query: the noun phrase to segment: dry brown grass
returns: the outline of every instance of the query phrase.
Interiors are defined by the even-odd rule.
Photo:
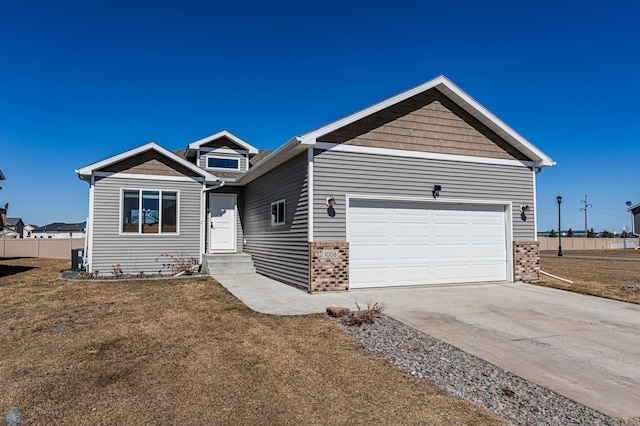
[[[25,424],[262,424],[266,425],[315,424],[502,424],[500,420],[476,405],[450,396],[424,379],[414,378],[357,345],[326,315],[282,317],[255,314],[210,278],[192,278],[173,280],[98,282],[93,281],[71,282],[58,280],[55,272],[69,266],[66,262],[38,259],[0,260],[0,361],[0,417],[12,408],[20,411]]]
[[[574,281],[570,284],[541,275],[541,285],[592,295],[635,303],[640,303],[640,291],[622,288],[626,286],[640,286],[640,261],[628,260],[618,260],[614,258],[602,259],[594,258],[550,257],[542,256],[540,261],[542,270],[557,276]],[[612,250],[591,252],[596,255],[611,254]],[[578,254],[586,254],[583,252],[574,252]]]

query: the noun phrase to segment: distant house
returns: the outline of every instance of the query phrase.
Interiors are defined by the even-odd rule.
[[[21,218],[7,218],[6,228],[8,228],[18,233],[21,236],[18,238],[23,238],[24,223]]]
[[[28,224],[24,226],[23,231],[23,238],[32,238],[32,231],[38,228],[38,225]]]
[[[86,222],[78,223],[70,223],[72,224],[56,222],[40,227],[31,231],[32,238],[84,238],[85,236]]]
[[[89,184],[89,211],[86,265],[88,271],[108,271],[118,263],[128,273],[159,271],[158,257],[165,253],[198,258],[204,270],[215,271],[231,259],[251,259],[259,273],[310,292],[374,287],[537,279],[536,202],[535,181],[540,169],[556,163],[445,77],[439,77],[290,140],[269,155],[225,130],[188,144],[184,150],[173,152],[151,142],[77,169],[78,176]]]
[[[7,227],[3,227],[5,228],[0,228],[0,237],[2,238],[13,239],[20,238],[21,234]]]
[[[640,236],[640,203],[639,203],[629,207],[628,211],[632,214],[633,219],[632,224],[632,232],[634,236]]]

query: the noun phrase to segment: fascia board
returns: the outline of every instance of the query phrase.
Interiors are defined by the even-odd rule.
[[[247,184],[262,175],[274,169],[274,168],[298,154],[309,148],[303,145],[302,145],[299,137],[294,137],[266,157],[255,166],[251,168],[236,180],[236,184],[241,185]]]
[[[188,145],[188,151],[193,149],[197,149],[201,146],[205,144],[221,138],[225,137],[231,140],[235,143],[241,146],[249,151],[249,154],[258,154],[258,149],[247,142],[234,135],[226,130],[224,130],[214,134],[193,142]]]
[[[83,177],[85,181],[94,171],[107,166],[142,153],[151,150],[153,150],[192,171],[198,175],[204,177],[207,182],[214,182],[219,180],[216,176],[200,168],[159,145],[153,141],[140,146],[100,161],[81,168],[75,171],[82,180]]]

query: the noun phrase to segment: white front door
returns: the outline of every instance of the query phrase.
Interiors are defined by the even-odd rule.
[[[209,197],[209,252],[232,251],[236,250],[236,194],[210,194]]]

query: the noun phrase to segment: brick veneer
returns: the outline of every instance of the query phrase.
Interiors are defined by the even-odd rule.
[[[539,241],[513,241],[513,248],[514,276],[514,281],[523,281],[527,282],[538,281],[540,277]]]
[[[310,262],[309,269],[310,279],[309,292],[340,291],[345,291],[349,289],[349,242],[310,242]],[[323,258],[323,250],[337,251],[339,257],[335,258]]]

